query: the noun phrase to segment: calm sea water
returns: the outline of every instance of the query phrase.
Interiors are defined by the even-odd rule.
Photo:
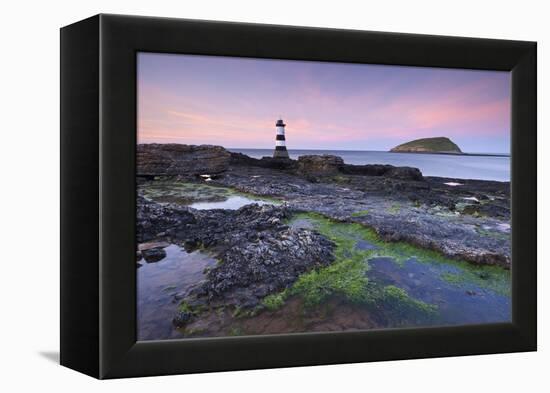
[[[469,156],[429,154],[395,153],[376,151],[349,151],[327,150],[289,150],[290,157],[296,160],[299,156],[311,154],[331,154],[339,156],[348,164],[388,164],[396,166],[409,166],[419,168],[425,176],[433,176],[464,179],[472,179],[506,181],[510,181],[510,156]],[[239,152],[255,158],[260,158],[264,156],[270,156],[274,153],[272,149],[250,149],[228,148],[233,152]]]

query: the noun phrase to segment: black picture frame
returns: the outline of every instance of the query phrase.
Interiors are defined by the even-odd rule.
[[[101,14],[61,29],[61,364],[97,378],[108,378],[266,368],[498,353],[536,350],[537,327],[536,304],[536,42],[530,42],[248,24]],[[136,193],[136,55],[137,51],[380,64],[512,71],[512,127],[512,322],[470,326],[413,328],[333,333],[317,333],[136,342],[135,223]]]

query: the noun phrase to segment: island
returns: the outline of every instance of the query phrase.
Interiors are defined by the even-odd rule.
[[[420,153],[456,154],[462,154],[461,149],[447,137],[434,137],[430,138],[426,138],[418,139],[405,143],[399,145],[391,149],[390,152]]]

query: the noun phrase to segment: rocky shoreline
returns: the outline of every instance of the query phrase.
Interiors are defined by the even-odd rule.
[[[188,306],[196,310],[206,306],[242,307],[251,309],[259,305],[261,300],[271,293],[282,290],[292,284],[301,274],[312,269],[328,265],[334,260],[332,242],[313,231],[306,229],[295,229],[283,224],[283,220],[291,215],[286,206],[258,205],[247,205],[237,210],[194,210],[172,206],[165,206],[150,202],[141,197],[138,201],[138,234],[142,241],[163,238],[175,243],[183,244],[186,250],[207,249],[220,263],[207,273],[207,280],[198,284],[187,293],[181,294]],[[191,313],[180,313],[178,318],[186,321]],[[170,221],[158,221],[163,217],[171,217]]]
[[[218,260],[218,264],[207,272],[204,280],[185,293],[178,293],[175,297],[180,305],[173,323],[180,328],[198,319],[227,308],[253,313],[262,308],[263,299],[291,287],[303,274],[331,265],[335,260],[335,243],[314,229],[289,227],[288,220],[299,213],[319,214],[336,222],[356,224],[374,231],[381,241],[392,243],[403,242],[440,253],[447,258],[466,261],[475,265],[493,265],[508,269],[510,265],[510,184],[501,182],[424,177],[417,168],[382,165],[348,165],[338,156],[302,156],[298,160],[269,158],[255,159],[240,153],[231,153],[219,146],[167,145],[138,145],[137,243],[164,241],[183,245],[186,250],[205,249]],[[273,205],[247,205],[235,210],[224,209],[196,210],[188,204],[198,196],[186,195],[186,199],[169,198],[148,192],[160,183],[171,185],[184,183],[202,187],[212,187],[279,201]],[[144,251],[154,260],[160,256],[153,249]],[[207,195],[210,201],[216,199],[216,195]]]

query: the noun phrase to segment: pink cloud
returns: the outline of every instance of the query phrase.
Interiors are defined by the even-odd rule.
[[[364,143],[381,138],[403,140],[421,137],[458,134],[463,135],[476,135],[481,131],[486,135],[500,135],[509,129],[510,107],[509,98],[493,99],[486,97],[492,88],[491,81],[477,81],[452,88],[440,87],[442,81],[436,78],[414,89],[408,88],[396,93],[392,83],[381,83],[371,89],[358,90],[351,94],[329,94],[317,83],[306,76],[300,85],[276,90],[273,83],[265,82],[265,95],[241,94],[234,97],[221,94],[210,94],[201,91],[197,94],[188,94],[185,89],[168,91],[145,83],[139,85],[138,118],[138,139],[140,143],[159,141],[167,142],[220,144],[229,147],[272,147],[275,131],[274,125],[277,114],[281,114],[287,124],[287,138],[289,146],[330,145],[341,141],[358,142],[357,148],[361,149]]]

